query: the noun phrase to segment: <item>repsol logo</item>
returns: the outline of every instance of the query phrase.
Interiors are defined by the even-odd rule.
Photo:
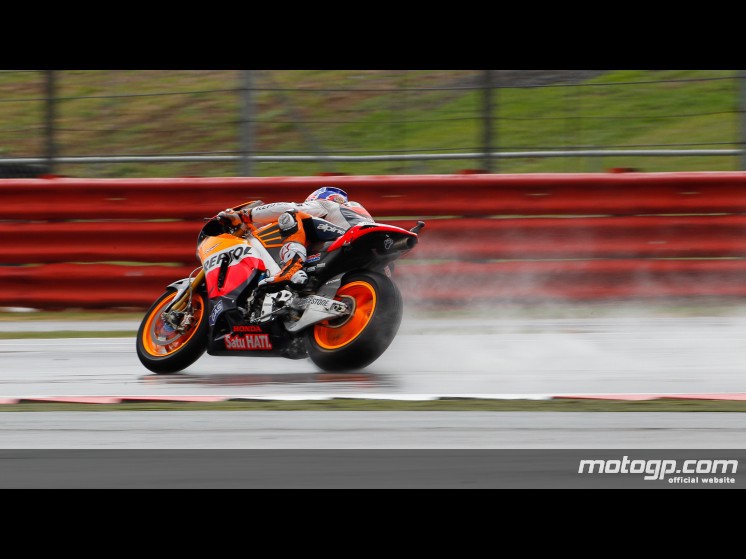
[[[216,254],[203,262],[203,267],[207,273],[212,269],[221,264],[224,258],[229,258],[229,265],[239,261],[250,254],[253,249],[249,246],[238,246],[236,248]]]
[[[260,211],[270,210],[279,206],[283,208],[287,207],[287,203],[283,202],[274,202],[276,203],[271,203],[258,206],[256,206],[253,210],[253,211],[262,212]]]

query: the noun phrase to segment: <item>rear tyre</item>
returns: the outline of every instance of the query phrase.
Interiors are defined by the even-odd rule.
[[[366,271],[354,273],[344,278],[335,299],[352,305],[353,311],[348,317],[320,322],[306,332],[306,343],[310,360],[320,368],[327,371],[340,371],[361,369],[371,364],[383,354],[395,337],[401,323],[403,311],[402,297],[397,287],[389,277],[379,273]]]
[[[208,323],[204,296],[198,292],[192,293],[191,306],[179,322],[183,327],[177,330],[165,321],[162,315],[164,308],[175,298],[176,290],[168,290],[148,310],[139,328],[136,341],[137,355],[143,365],[151,371],[160,374],[168,374],[180,371],[191,365],[205,353],[207,346]]]

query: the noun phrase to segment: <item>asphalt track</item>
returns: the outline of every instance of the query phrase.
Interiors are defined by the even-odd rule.
[[[301,399],[353,397],[413,400],[445,396],[492,398],[545,398],[553,396],[584,395],[746,394],[746,316],[737,313],[724,316],[643,316],[623,313],[602,317],[405,319],[397,339],[379,360],[363,371],[335,375],[318,371],[311,362],[272,358],[212,357],[207,355],[181,374],[165,376],[150,374],[136,359],[133,338],[103,338],[0,340],[0,399],[59,397],[175,397],[206,396],[257,399]],[[402,412],[88,412],[0,413],[0,448],[108,448],[112,449],[155,448],[254,448],[491,448],[746,448],[746,416],[738,413]],[[74,330],[77,325],[26,322],[0,325],[1,329]],[[102,329],[134,329],[137,324],[109,322],[96,326]]]
[[[179,375],[153,375],[139,363],[134,350],[134,338],[95,338],[0,340],[2,379],[0,397],[71,395],[109,396],[130,395],[214,395],[298,398],[355,395],[397,398],[415,398],[435,395],[496,397],[612,393],[616,394],[673,393],[746,393],[746,316],[664,317],[617,316],[597,318],[405,319],[396,339],[380,359],[362,371],[335,374],[320,372],[310,361],[260,357],[215,357],[206,355]],[[83,326],[67,323],[28,323],[25,329],[136,329],[137,323],[105,323]],[[5,323],[0,328],[18,330],[21,326]]]

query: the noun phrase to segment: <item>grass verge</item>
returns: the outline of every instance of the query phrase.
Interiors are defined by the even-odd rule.
[[[36,332],[0,332],[0,339],[55,339],[84,338],[109,338],[132,337],[136,335],[135,331],[125,330],[127,331],[58,331]]]

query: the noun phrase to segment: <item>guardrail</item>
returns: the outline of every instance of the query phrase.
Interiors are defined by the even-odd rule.
[[[398,262],[394,273],[408,303],[414,306],[614,300],[746,296],[746,172],[505,175],[477,174],[406,176],[340,176],[318,177],[139,179],[0,179],[0,307],[63,308],[145,308],[173,281],[187,275],[199,265],[195,255],[196,238],[204,219],[224,208],[257,198],[269,202],[303,199],[320,185],[343,186],[353,199],[365,205],[378,220],[410,228],[419,219],[427,221],[417,248]]]

